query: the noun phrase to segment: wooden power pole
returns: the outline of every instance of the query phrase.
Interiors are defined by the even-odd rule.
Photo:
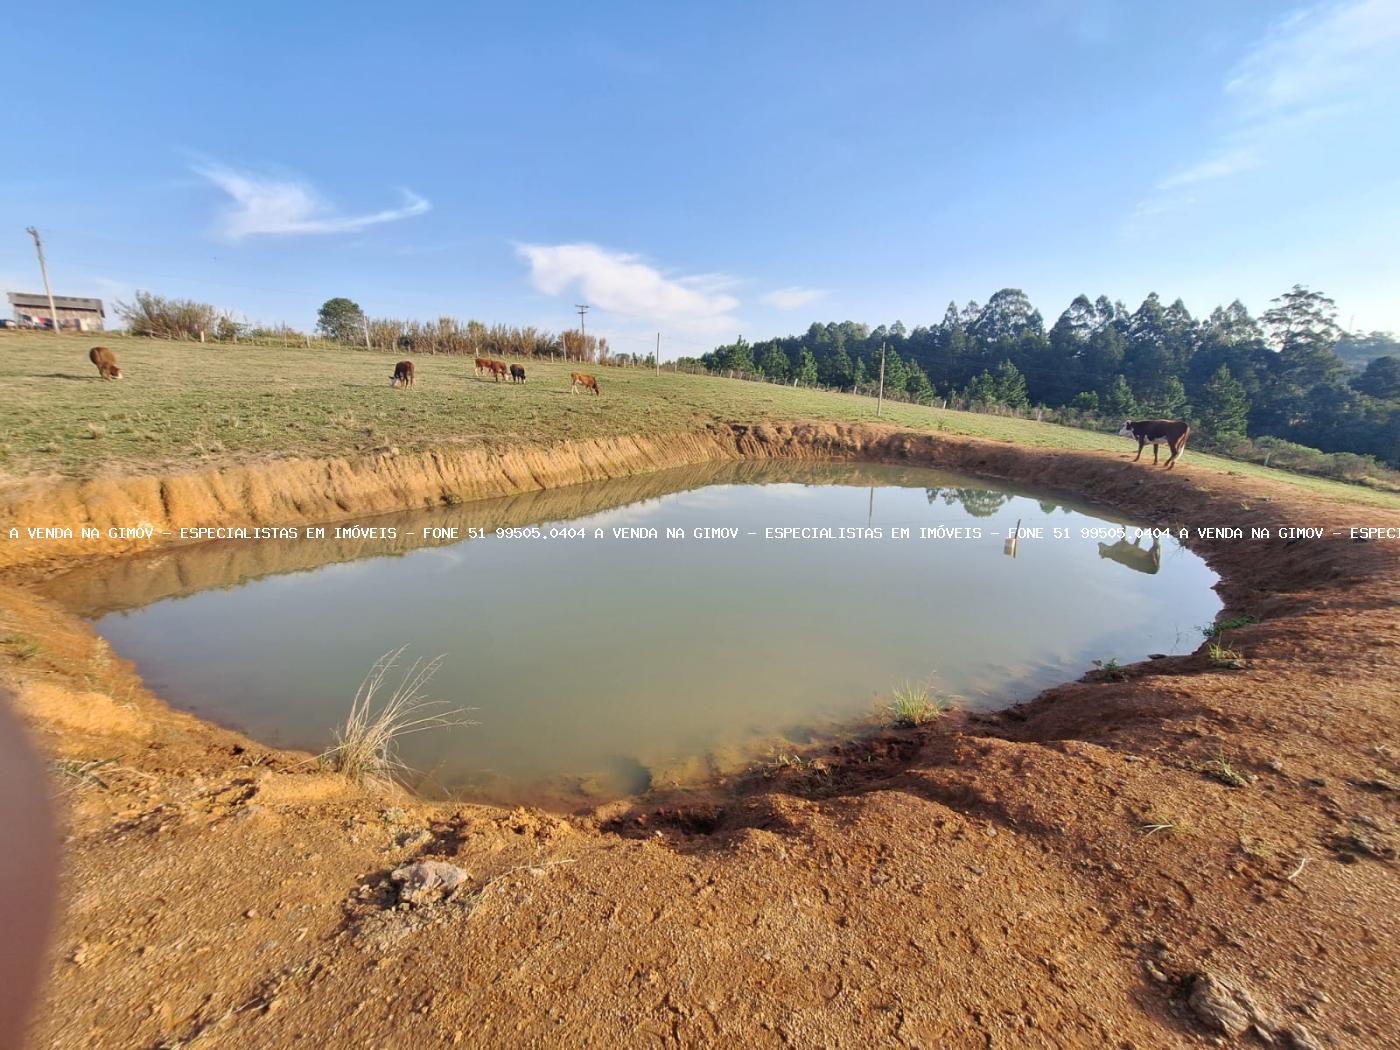
[[[659,376],[660,370],[660,355],[661,333],[658,331],[657,336],[655,356],[654,362],[655,366],[655,371]]]
[[[885,374],[886,350],[885,343],[882,342],[881,351],[880,370],[877,405],[877,418],[881,417],[883,398],[883,390]]]
[[[35,227],[31,226],[26,229],[34,240],[46,295],[50,306],[53,330],[57,335],[60,330],[56,306],[52,292],[46,266],[46,261],[39,231]]]

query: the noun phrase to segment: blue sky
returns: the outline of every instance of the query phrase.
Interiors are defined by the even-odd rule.
[[[1076,293],[1105,294],[1135,306],[1148,291],[1183,298],[1197,315],[1238,296],[1255,312],[1296,281],[1332,294],[1344,324],[1400,331],[1400,0],[1308,4],[1050,1],[980,5],[794,3],[425,5],[311,4],[56,4],[45,19],[76,34],[29,33],[8,47],[0,84],[11,111],[0,188],[0,284],[28,291],[40,286],[25,225],[44,232],[56,292],[119,298],[138,288],[213,302],[251,321],[309,326],[324,298],[347,294],[374,316],[460,316],[562,329],[575,322],[574,302],[591,302],[590,330],[609,335],[616,350],[648,350],[661,330],[664,356],[699,352],[741,333],[752,339],[802,330],[813,320],[936,323],[946,305],[1020,286],[1052,321]]]

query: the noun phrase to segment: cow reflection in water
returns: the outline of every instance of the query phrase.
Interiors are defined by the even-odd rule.
[[[1098,544],[1099,557],[1110,559],[1136,571],[1148,574],[1155,574],[1159,572],[1162,558],[1160,537],[1153,536],[1151,547],[1145,549],[1141,546],[1143,534],[1139,533],[1135,542],[1129,542],[1126,537],[1111,545],[1102,542]]]

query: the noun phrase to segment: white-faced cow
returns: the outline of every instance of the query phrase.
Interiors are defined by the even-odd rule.
[[[586,390],[591,389],[595,395],[600,395],[600,391],[598,383],[595,377],[589,374],[579,373],[571,373],[571,393],[576,393],[580,387]]]
[[[1190,434],[1190,427],[1186,422],[1169,420],[1144,420],[1140,421],[1125,421],[1119,432],[1120,436],[1137,438],[1138,450],[1133,462],[1139,461],[1146,443],[1151,442],[1154,450],[1154,466],[1158,464],[1159,452],[1158,445],[1164,443],[1168,445],[1171,455],[1164,465],[1168,469],[1172,468],[1184,449]]]

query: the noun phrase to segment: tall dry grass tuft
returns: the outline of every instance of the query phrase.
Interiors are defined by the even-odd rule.
[[[440,656],[427,661],[417,660],[403,670],[399,682],[381,706],[376,701],[407,649],[405,645],[380,656],[360,683],[345,724],[335,731],[336,744],[321,755],[322,762],[358,783],[375,779],[396,780],[412,770],[396,757],[396,744],[401,737],[426,730],[473,724],[462,717],[466,708],[447,708],[447,702],[426,699],[423,692],[445,658]]]

